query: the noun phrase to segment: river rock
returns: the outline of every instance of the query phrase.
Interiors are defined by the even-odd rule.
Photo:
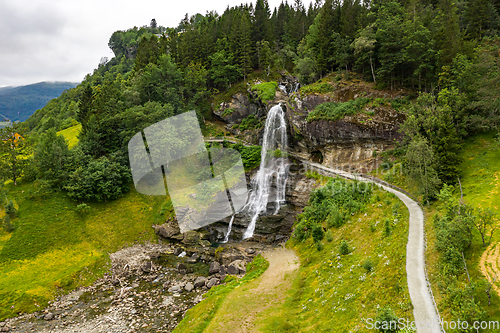
[[[194,289],[194,285],[190,282],[189,282],[185,285],[184,289],[188,292],[190,292]]]
[[[207,278],[205,277],[199,277],[195,280],[194,285],[195,288],[199,288],[205,286],[207,282]]]
[[[176,221],[167,221],[167,222],[163,224],[158,226],[154,226],[156,234],[164,238],[171,238],[175,236],[180,234],[180,230]]]
[[[197,232],[192,230],[185,233],[184,232],[184,237],[182,241],[182,243],[189,244],[197,244],[199,241],[201,237],[201,235]]]
[[[227,273],[231,275],[245,274],[246,272],[245,261],[243,260],[236,260],[229,264],[229,265],[227,269]]]
[[[220,268],[220,264],[216,261],[214,261],[210,263],[209,269],[209,273],[210,275],[218,273]]]
[[[178,262],[176,267],[178,271],[179,269],[179,271],[182,270],[186,270],[187,267],[186,267],[184,263],[180,262]]]
[[[54,314],[52,313],[48,313],[44,316],[44,320],[49,321],[53,319],[54,318]]]
[[[219,283],[219,280],[216,278],[211,278],[207,283],[206,285],[209,289],[213,287],[214,286]]]
[[[168,292],[175,293],[181,293],[182,291],[182,287],[180,285],[176,285],[171,287],[168,289]]]

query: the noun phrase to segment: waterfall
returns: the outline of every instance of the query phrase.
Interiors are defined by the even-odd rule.
[[[266,212],[270,194],[271,186],[274,178],[276,185],[276,191],[274,200],[275,204],[275,209],[274,214],[278,213],[280,206],[285,200],[285,192],[288,173],[288,162],[284,154],[287,147],[287,134],[284,111],[279,104],[270,109],[266,120],[261,155],[261,162],[259,170],[251,182],[252,190],[246,208],[252,217],[249,225],[243,236],[243,239],[252,237],[255,229],[255,225],[260,213]]]
[[[231,233],[232,226],[235,216],[234,214],[233,214],[230,221],[227,233],[226,233],[223,243],[227,243],[229,239],[230,231]]]

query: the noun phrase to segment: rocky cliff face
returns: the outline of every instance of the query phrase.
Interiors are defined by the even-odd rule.
[[[297,84],[296,79],[284,74],[274,100],[266,106],[249,90],[247,94],[243,93],[236,94],[230,102],[221,104],[215,113],[228,124],[227,129],[244,140],[256,144],[261,144],[263,127],[257,126],[242,130],[237,127],[246,117],[253,115],[263,125],[268,110],[273,106],[279,103],[285,109],[289,128],[290,150],[303,158],[322,163],[331,167],[344,168],[366,172],[373,167],[376,159],[374,152],[379,153],[393,148],[395,141],[401,140],[402,136],[398,128],[405,118],[403,114],[394,110],[391,106],[377,103],[370,103],[365,107],[365,111],[352,116],[348,116],[338,121],[331,121],[323,120],[308,122],[306,117],[319,105],[326,102],[344,102],[361,97],[376,99],[397,99],[403,97],[403,91],[381,91],[373,89],[373,84],[365,82],[354,76],[347,80],[343,79],[337,82],[330,81],[333,91],[326,93],[309,93],[293,92]]]

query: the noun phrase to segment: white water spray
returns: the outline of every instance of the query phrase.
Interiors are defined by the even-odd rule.
[[[227,243],[229,239],[229,237],[232,227],[233,222],[235,217],[235,215],[232,215],[229,225],[228,230],[225,236],[223,243]]]
[[[282,154],[286,152],[287,144],[287,134],[284,111],[279,104],[269,110],[265,126],[261,155],[261,162],[259,170],[256,175],[252,180],[252,190],[246,207],[252,217],[249,225],[243,236],[243,239],[252,237],[255,229],[255,225],[259,215],[267,210],[267,206],[272,182],[274,177],[276,184],[275,207],[274,215],[278,213],[281,204],[285,202],[285,192],[288,173],[288,164],[287,159]]]

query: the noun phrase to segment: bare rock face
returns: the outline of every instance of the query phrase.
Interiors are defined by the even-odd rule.
[[[298,174],[290,176],[289,181],[290,186],[287,187],[286,196],[286,201],[297,207],[305,207],[308,203],[310,196],[311,191],[318,186],[317,182],[313,179],[308,178]]]
[[[214,113],[221,118],[228,124],[233,124],[240,123],[243,119],[252,114],[259,114],[259,106],[253,103],[251,103],[247,94],[237,93],[232,98],[230,102],[223,102],[219,105],[215,107]]]
[[[308,122],[307,117],[318,105],[328,102],[345,102],[362,97],[381,98],[400,98],[399,92],[385,92],[374,90],[370,84],[355,79],[351,82],[340,82],[333,87],[334,91],[329,93],[304,95],[294,93],[286,102],[286,113],[291,141],[291,150],[302,158],[335,168],[344,169],[349,168],[353,171],[368,172],[373,166],[375,152],[381,152],[393,148],[395,142],[402,139],[402,135],[399,131],[400,124],[405,121],[405,116],[388,105],[365,106],[365,111],[336,121],[321,120]]]

